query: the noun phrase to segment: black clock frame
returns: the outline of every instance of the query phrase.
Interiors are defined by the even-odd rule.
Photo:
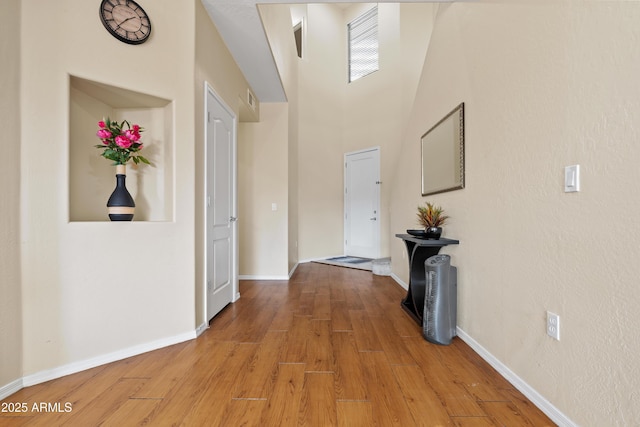
[[[151,25],[151,21],[148,15],[140,5],[133,0],[113,0],[102,0],[99,10],[99,14],[101,22],[110,34],[122,42],[133,45],[141,44],[148,40],[151,34],[152,27]],[[148,31],[144,34],[142,38],[136,39],[130,39],[120,34],[109,25],[108,21],[113,21],[113,18],[108,18],[105,16],[105,12],[112,12],[115,7],[120,5],[128,7],[136,12],[137,14],[142,20],[146,19],[148,25],[143,23],[143,26],[148,27]],[[107,5],[111,5],[111,10],[106,9]],[[126,34],[131,33],[127,31]]]

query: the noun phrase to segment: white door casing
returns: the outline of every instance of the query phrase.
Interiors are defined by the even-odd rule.
[[[205,252],[206,262],[205,293],[207,322],[227,305],[238,298],[236,239],[237,234],[236,209],[236,119],[233,113],[215,93],[211,87],[205,83],[205,148],[206,164],[205,175],[206,243]]]
[[[380,148],[373,148],[345,154],[344,191],[344,231],[345,235],[344,254],[347,255],[368,258],[378,258],[380,251]]]

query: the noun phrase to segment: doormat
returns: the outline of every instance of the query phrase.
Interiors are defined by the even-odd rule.
[[[323,260],[319,260],[313,261],[318,263],[343,267],[372,271],[372,259],[349,256],[340,256],[336,257],[328,258]]]

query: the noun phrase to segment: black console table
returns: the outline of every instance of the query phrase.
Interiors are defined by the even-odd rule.
[[[422,327],[423,321],[424,300],[426,291],[426,285],[425,262],[427,258],[438,254],[441,248],[448,245],[459,244],[458,240],[442,238],[437,240],[420,238],[407,234],[396,234],[396,237],[401,238],[404,242],[406,246],[409,258],[409,263],[410,275],[407,295],[401,303],[401,307]]]

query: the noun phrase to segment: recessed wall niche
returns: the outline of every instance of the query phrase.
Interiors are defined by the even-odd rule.
[[[132,124],[138,124],[144,129],[141,140],[144,144],[141,154],[152,162],[152,166],[143,164],[135,165],[131,160],[127,165],[126,186],[136,202],[134,221],[173,221],[173,181],[173,109],[171,101],[153,96],[76,77],[70,75],[69,154],[69,221],[109,221],[106,203],[115,186],[115,168],[110,161],[101,156],[101,151],[95,148],[101,142],[96,136],[99,121],[107,117],[117,121],[127,120]]]

